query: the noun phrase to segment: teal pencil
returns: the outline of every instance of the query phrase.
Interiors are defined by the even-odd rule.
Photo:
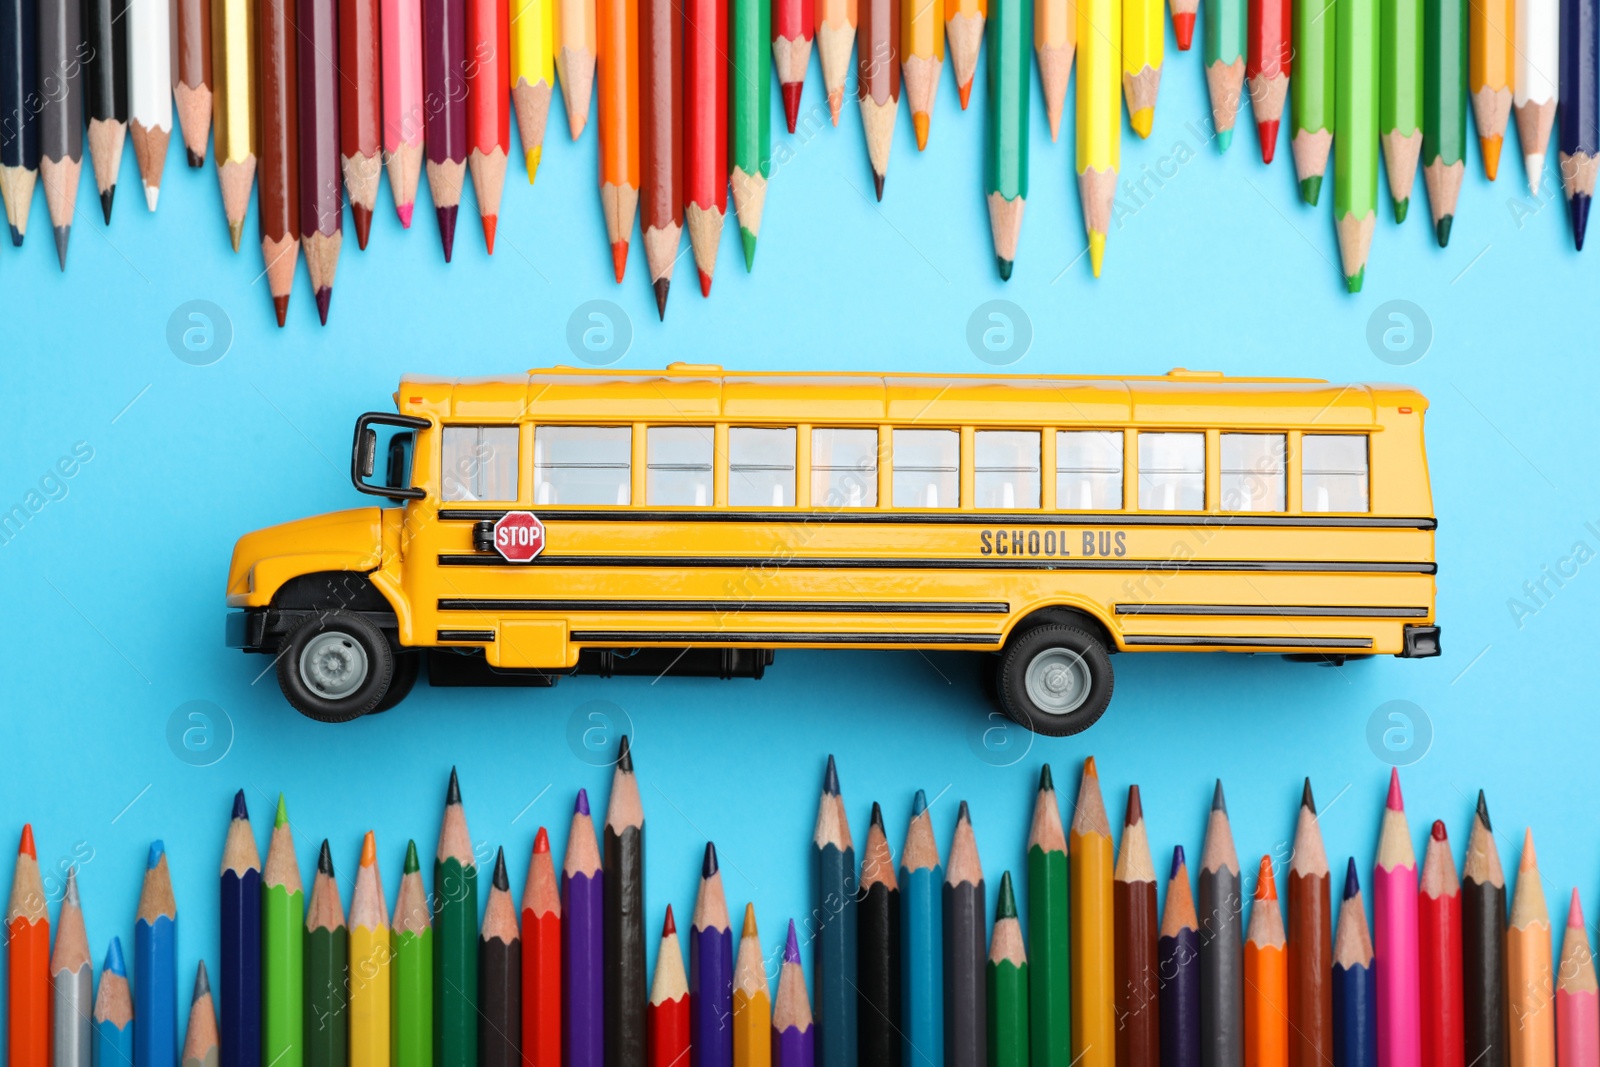
[[[135,1013],[139,1021],[133,1035],[133,1067],[170,1067],[178,1061],[179,1045],[176,950],[176,909],[163,841],[152,842],[134,930],[135,946]]]
[[[905,1067],[944,1063],[942,891],[943,874],[924,790],[917,791],[913,801],[912,816],[902,852],[900,871],[902,931],[902,1017],[905,1033],[903,1052]]]
[[[124,1065],[133,1063],[133,1004],[120,940],[114,936],[109,944],[103,966],[93,1014],[93,1061],[101,1065]]]

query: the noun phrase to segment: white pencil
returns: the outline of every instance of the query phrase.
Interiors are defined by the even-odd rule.
[[[129,0],[127,8],[129,73],[129,104],[130,132],[149,210],[156,211],[164,166],[173,126],[171,14],[168,0]]]
[[[1530,192],[1536,196],[1540,190],[1542,171],[1557,109],[1558,89],[1557,81],[1560,64],[1560,0],[1515,0],[1515,55],[1513,100],[1519,139],[1522,146]]]

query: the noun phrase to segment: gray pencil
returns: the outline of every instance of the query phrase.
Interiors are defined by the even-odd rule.
[[[82,66],[81,0],[39,0],[38,66],[40,97],[41,171],[60,267],[64,270],[83,157],[84,96]]]
[[[1201,1067],[1242,1067],[1243,1037],[1241,882],[1237,857],[1220,779],[1216,784],[1199,874],[1201,997]]]
[[[53,1006],[53,1067],[90,1067],[92,1051],[93,978],[91,961],[74,868],[69,868],[65,894],[59,915],[56,942],[50,964]]]

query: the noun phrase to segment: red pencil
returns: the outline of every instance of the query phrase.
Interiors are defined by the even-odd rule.
[[[684,172],[685,216],[703,296],[709,296],[728,200],[728,65],[726,56],[729,34],[728,0],[683,0],[685,16],[683,52],[685,79],[684,112]]]
[[[379,0],[339,0],[340,95],[340,146],[346,194],[349,201],[359,249],[367,247],[382,167],[382,88],[380,58],[381,34]]]
[[[1274,158],[1280,123],[1289,85],[1292,51],[1292,0],[1249,0],[1248,13],[1246,75],[1263,161],[1270,164]]]
[[[492,256],[509,150],[510,91],[509,72],[509,6],[506,0],[467,0],[467,110],[468,164],[483,225],[486,250]]]
[[[1443,821],[1434,821],[1426,848],[1418,895],[1418,930],[1420,973],[1422,1062],[1430,1067],[1463,1067],[1465,1061],[1462,950],[1462,913],[1459,881]]]
[[[690,1061],[690,1002],[681,949],[670,904],[666,912],[648,1009],[649,1046],[647,1059],[650,1067],[687,1067]]]
[[[639,0],[641,130],[641,222],[645,253],[660,318],[664,317],[671,276],[680,245],[683,225],[683,186],[682,139],[683,135],[682,22],[676,0]]]
[[[562,1003],[561,906],[559,888],[546,830],[540,826],[535,840],[525,887],[521,916],[523,1013],[522,1018],[522,1051],[527,1067],[563,1067],[563,1053],[561,1018]]]
[[[815,18],[815,0],[772,0],[772,29],[774,68],[779,80],[787,128],[790,135],[796,132],[799,106],[812,49]]]

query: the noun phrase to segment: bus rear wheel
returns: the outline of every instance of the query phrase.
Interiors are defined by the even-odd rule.
[[[1001,710],[1014,722],[1034,732],[1048,736],[1069,736],[1087,729],[1101,717],[1109,703],[1115,683],[1109,656],[1100,639],[1079,627],[1047,623],[1027,630],[1013,638],[1001,655],[996,678],[996,693]]]
[[[349,721],[375,709],[388,693],[395,670],[395,658],[387,638],[375,625],[357,613],[337,610],[310,615],[288,635],[279,651],[277,670],[280,687],[289,703],[304,715],[319,722],[336,723]]]

